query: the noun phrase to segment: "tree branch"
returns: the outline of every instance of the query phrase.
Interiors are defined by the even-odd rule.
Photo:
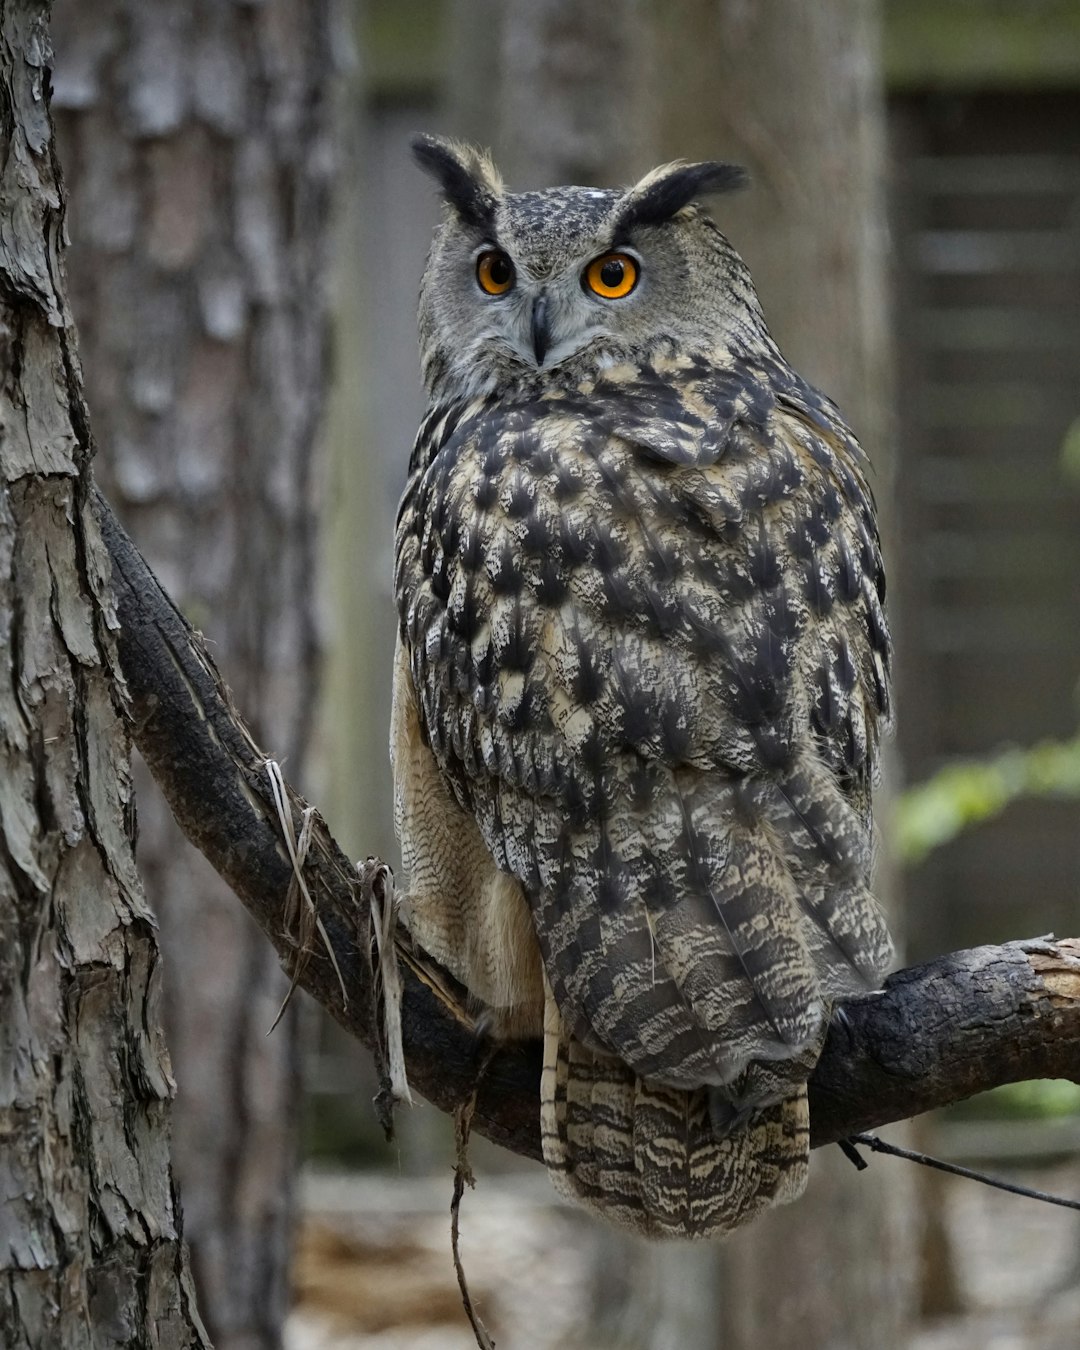
[[[135,740],[183,831],[231,886],[277,950],[287,971],[298,970],[298,983],[372,1051],[378,1042],[367,918],[359,901],[356,872],[318,816],[304,872],[349,998],[346,1004],[335,966],[317,941],[304,944],[285,927],[286,899],[293,876],[265,768],[265,756],[250,736],[200,636],[178,612],[99,494],[96,502],[112,562],[119,622],[118,649],[132,704]],[[812,1143],[819,1146],[1010,1082],[1042,1077],[1080,1078],[1080,940],[1039,939],[955,953],[892,975],[881,992],[845,1002],[810,1082]],[[538,1091],[541,1048],[532,1043],[502,1048],[489,1059],[455,980],[405,938],[398,943],[404,978],[403,1031],[410,1084],[448,1113],[477,1091],[473,1128],[516,1153],[539,1158]],[[296,832],[306,803],[289,790]]]

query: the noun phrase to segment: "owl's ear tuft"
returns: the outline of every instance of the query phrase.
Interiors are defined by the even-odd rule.
[[[626,193],[618,215],[618,228],[628,230],[635,226],[661,224],[670,219],[697,197],[739,190],[748,184],[749,178],[745,170],[737,165],[720,162],[688,163],[684,161],[677,161],[655,168]]]
[[[490,232],[499,198],[503,192],[503,185],[499,174],[489,156],[475,147],[446,138],[425,134],[414,137],[411,143],[413,154],[419,166],[440,184],[445,198],[465,224]]]

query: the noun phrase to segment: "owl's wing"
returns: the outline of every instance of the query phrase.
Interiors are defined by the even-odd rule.
[[[825,402],[795,383],[779,395],[757,378],[705,389],[657,377],[654,392],[627,397],[616,372],[586,398],[558,393],[506,409],[488,401],[433,414],[422,432],[398,523],[396,587],[424,733],[459,803],[473,815],[498,866],[519,878],[531,905],[549,979],[565,1025],[582,1043],[622,1057],[640,1076],[677,1087],[732,1085],[756,1062],[799,1060],[821,1040],[831,998],[878,978],[890,956],[887,933],[867,886],[870,858],[869,792],[880,722],[888,710],[888,647],[874,511],[855,444]]]

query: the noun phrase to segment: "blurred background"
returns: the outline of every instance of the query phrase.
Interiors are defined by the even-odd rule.
[[[872,458],[886,539],[897,655],[899,726],[881,795],[879,884],[911,962],[960,946],[1078,930],[1080,890],[1080,0],[323,0],[55,0],[55,106],[68,191],[69,270],[104,489],[174,598],[207,637],[255,735],[320,809],[348,852],[395,861],[388,759],[392,527],[412,438],[423,407],[415,347],[415,293],[439,203],[406,148],[416,130],[446,131],[490,146],[512,187],[626,182],[672,156],[732,159],[751,168],[753,191],[717,204],[717,221],[751,265],[772,330],[795,368],[838,400]],[[288,984],[237,903],[179,837],[145,773],[140,785],[140,862],[165,935],[170,1043],[178,1086],[174,1152],[204,1319],[219,1350],[471,1346],[448,1255],[452,1144],[447,1121],[425,1105],[399,1114],[397,1141],[384,1143],[369,1102],[377,1087],[366,1054],[299,997],[268,1037]],[[714,1350],[784,1347],[1039,1348],[1080,1343],[1080,1227],[1078,1216],[880,1159],[860,1175],[833,1149],[816,1154],[809,1195],[720,1247],[648,1247],[555,1204],[543,1172],[474,1140],[477,1189],[465,1198],[463,1254],[476,1301],[499,1346]],[[1068,1193],[1080,1194],[1080,1087],[1065,1082],[1023,1085],[912,1123],[917,1146]]]

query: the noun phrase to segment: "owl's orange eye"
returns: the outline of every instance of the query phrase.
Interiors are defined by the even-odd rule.
[[[515,270],[512,262],[508,255],[500,250],[491,250],[481,253],[477,261],[477,281],[483,291],[490,296],[502,295],[512,288],[515,278]]]
[[[638,276],[638,264],[629,254],[617,252],[611,252],[594,259],[585,270],[582,280],[586,288],[594,294],[604,299],[620,299],[630,294],[637,284]]]

